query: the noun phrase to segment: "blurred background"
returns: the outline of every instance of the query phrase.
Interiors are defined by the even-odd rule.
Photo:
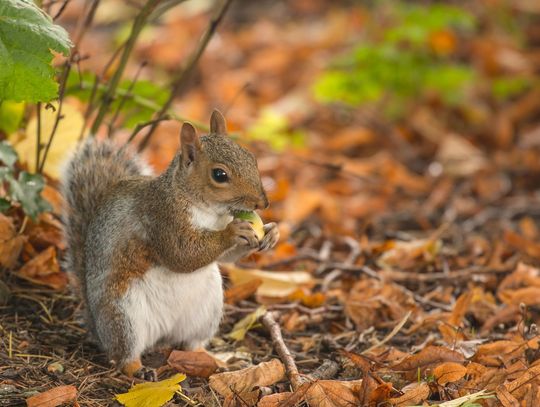
[[[158,171],[165,169],[179,146],[179,130],[183,120],[190,120],[204,134],[212,109],[218,108],[227,118],[230,135],[255,152],[271,205],[261,215],[265,221],[278,221],[282,238],[275,250],[243,260],[243,267],[280,271],[281,279],[255,273],[261,282],[250,286],[241,268],[225,269],[229,308],[220,333],[223,339],[239,319],[261,305],[287,304],[280,322],[303,370],[310,371],[319,366],[314,356],[327,357],[338,346],[365,349],[402,321],[407,329],[388,343],[409,352],[430,343],[453,345],[458,341],[489,340],[529,340],[525,326],[540,322],[540,229],[540,1],[532,0],[420,1],[403,0],[355,1],[294,0],[274,1],[149,0],[43,0],[40,5],[68,31],[75,47],[71,57],[56,55],[61,104],[3,104],[19,114],[19,120],[0,120],[0,134],[14,146],[24,168],[34,171],[37,155],[47,182],[43,196],[52,205],[39,224],[30,223],[18,207],[7,210],[17,229],[28,235],[11,264],[33,264],[3,278],[15,292],[21,278],[62,291],[68,283],[55,258],[64,248],[60,234],[58,181],[60,165],[81,137],[93,132],[99,137],[115,137],[119,143],[132,142]],[[36,129],[41,129],[44,141],[54,134],[46,161],[36,147]],[[250,350],[271,346],[259,333],[247,335],[245,344]],[[39,301],[77,308],[74,298],[51,300],[46,293]],[[469,384],[437,395],[439,401],[462,395]],[[40,306],[21,297],[16,304],[42,313]],[[9,306],[1,322],[16,327]],[[500,384],[479,379],[473,384],[481,389]],[[395,353],[371,355],[384,365]],[[496,348],[491,359],[478,362],[498,366]],[[521,354],[522,368],[532,359]],[[296,306],[324,310],[310,313]],[[469,358],[475,351],[461,349]],[[395,388],[407,383],[394,380]],[[264,359],[254,351],[254,361]],[[407,380],[416,381],[416,370]]]

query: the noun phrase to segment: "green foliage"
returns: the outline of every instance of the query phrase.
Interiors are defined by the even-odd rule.
[[[525,78],[521,77],[501,77],[493,80],[492,85],[492,93],[495,98],[499,100],[505,100],[518,94],[530,86],[530,81]]]
[[[454,7],[440,4],[420,6],[403,3],[392,11],[394,23],[391,28],[384,30],[382,35],[374,38],[359,46],[336,62],[335,67],[321,76],[314,88],[316,98],[323,102],[341,102],[354,106],[385,101],[383,107],[388,115],[400,117],[405,113],[404,108],[410,101],[429,94],[435,94],[445,103],[452,105],[458,104],[463,99],[468,88],[475,78],[475,73],[470,67],[452,60],[446,49],[437,50],[437,45],[430,43],[435,35],[444,35],[451,46],[456,30],[465,33],[473,29],[475,25],[475,18],[465,11]]]
[[[304,145],[304,134],[299,131],[291,131],[289,128],[289,124],[288,120],[285,116],[267,108],[263,110],[259,119],[247,132],[248,136],[253,139],[267,142],[274,151],[284,151],[288,146],[298,147]]]
[[[18,130],[21,122],[23,118],[24,114],[25,103],[23,102],[3,101],[5,102],[0,102],[0,130],[7,134],[11,134]]]
[[[123,126],[129,128],[134,128],[137,124],[150,120],[155,112],[159,111],[161,107],[166,101],[168,97],[168,92],[161,87],[147,80],[139,80],[133,85],[131,80],[125,80],[119,83],[117,91],[117,97],[111,105],[110,112],[116,112],[119,108],[124,119]],[[94,82],[94,76],[89,73],[80,74],[74,71],[67,80],[66,94],[75,96],[87,103],[92,95],[92,90]],[[99,100],[103,95],[105,91],[105,86],[100,85],[93,100]]]
[[[17,153],[7,142],[3,141],[0,144],[0,163],[4,164],[0,168],[0,184],[4,185],[7,195],[0,197],[0,211],[5,211],[11,207],[13,203],[19,203],[26,214],[35,220],[40,213],[51,209],[50,205],[41,197],[41,193],[45,185],[45,180],[40,174],[31,174],[22,170],[16,177],[14,165],[17,160]]]
[[[54,70],[51,64],[53,56],[51,49],[68,56],[71,45],[67,32],[61,27],[52,23],[51,19],[30,0],[1,0],[0,8],[0,100],[30,101],[29,102],[49,101],[57,97],[58,86],[54,79]]]

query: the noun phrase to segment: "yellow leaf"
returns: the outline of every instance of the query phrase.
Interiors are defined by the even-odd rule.
[[[176,392],[181,390],[181,387],[179,383],[185,380],[186,376],[182,374],[177,374],[170,378],[157,382],[151,382],[138,384],[133,387],[126,393],[116,395],[116,400],[127,407],[160,407],[170,400]]]
[[[283,298],[287,297],[299,288],[305,286],[313,286],[315,282],[311,274],[306,272],[300,271],[283,272],[275,271],[266,271],[255,269],[241,269],[229,263],[226,267],[229,273],[229,276],[234,285],[241,284],[254,279],[258,279],[262,280],[262,284],[257,288],[257,294],[261,296]]]
[[[266,311],[266,307],[261,305],[258,309],[243,318],[235,324],[232,330],[227,336],[237,341],[243,340],[245,336],[250,329],[254,327],[258,320]]]
[[[82,114],[78,111],[76,107],[65,102],[62,104],[62,118],[58,123],[52,143],[47,156],[44,172],[52,178],[57,179],[60,177],[60,169],[70,152],[74,150],[78,142],[79,134],[84,122]],[[35,167],[37,132],[37,118],[34,116],[27,125],[25,137],[21,139],[17,133],[12,134],[9,139],[13,145],[19,156],[21,162],[27,165],[30,171],[34,171]],[[42,109],[41,114],[41,143],[43,147],[41,150],[40,159],[42,161],[45,148],[53,129],[56,117],[56,113],[49,109]],[[58,109],[58,104],[54,103],[55,109]]]

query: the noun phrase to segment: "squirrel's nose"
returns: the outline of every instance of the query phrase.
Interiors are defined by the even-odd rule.
[[[268,198],[267,200],[266,194],[263,193],[261,197],[259,199],[256,204],[256,209],[266,209],[269,205]]]

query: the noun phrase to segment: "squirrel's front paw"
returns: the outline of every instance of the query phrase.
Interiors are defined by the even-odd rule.
[[[237,245],[241,247],[246,247],[252,249],[259,249],[259,241],[255,232],[249,222],[235,219],[227,227],[229,231],[232,242],[232,246]]]
[[[264,225],[264,230],[265,234],[263,238],[259,244],[259,250],[268,250],[272,248],[276,245],[278,241],[280,236],[278,228],[276,223],[272,222]]]

